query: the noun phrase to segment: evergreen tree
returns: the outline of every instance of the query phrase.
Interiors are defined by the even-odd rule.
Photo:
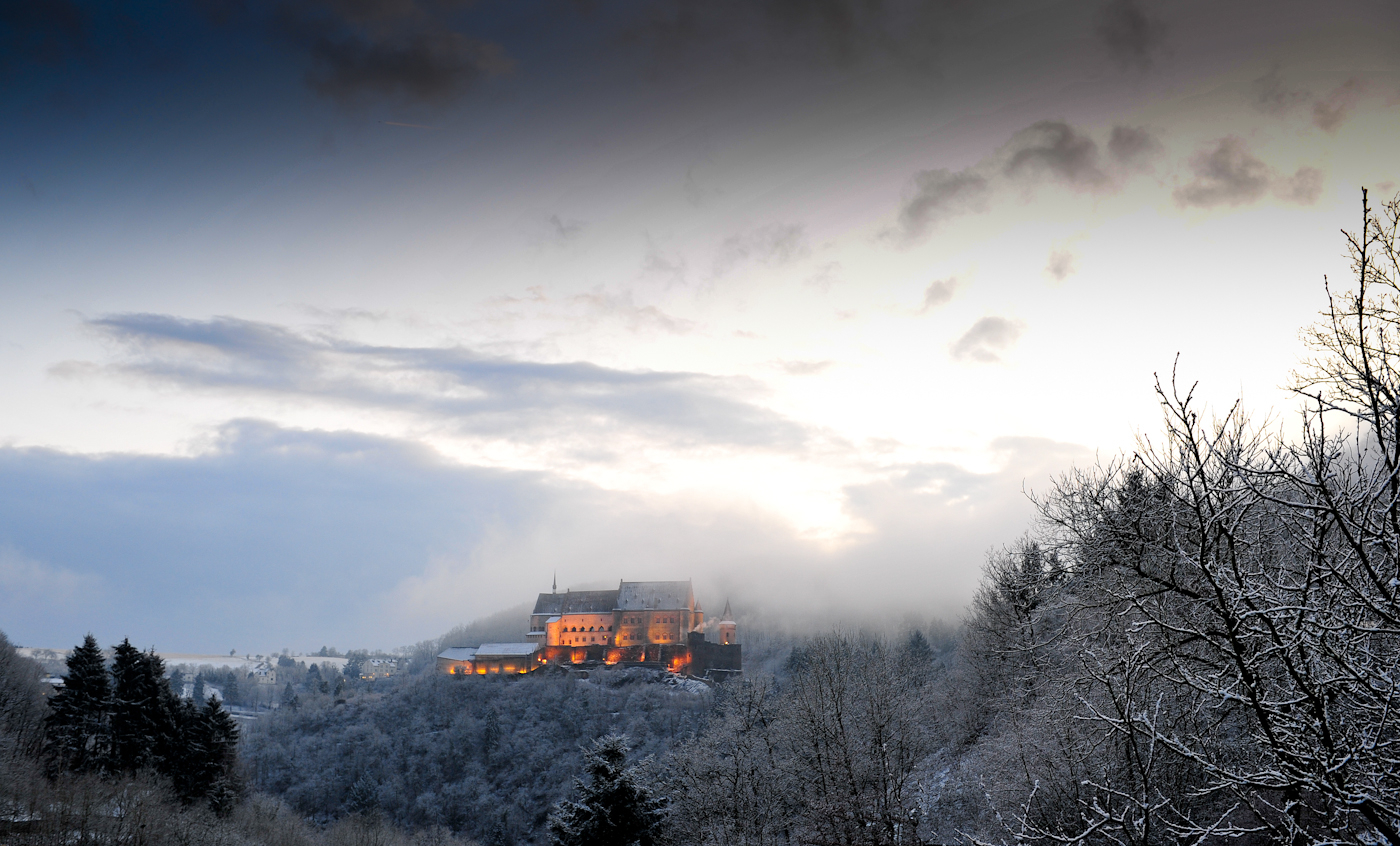
[[[159,685],[149,656],[131,645],[127,638],[115,648],[112,666],[113,698],[111,726],[113,767],[119,771],[132,772],[156,765],[160,753],[168,743],[165,733],[168,728],[160,712]]]
[[[636,770],[625,766],[629,745],[625,736],[609,735],[595,741],[584,753],[584,771],[589,779],[578,778],[574,783],[582,801],[563,801],[556,805],[549,818],[548,824],[552,842],[564,846],[653,846],[658,840],[665,820],[666,800],[654,794],[650,786],[642,783]]]
[[[237,776],[237,748],[239,732],[235,721],[216,698],[211,696],[199,713],[198,724],[204,749],[200,786],[204,789],[200,795],[207,797],[214,812],[221,816],[225,816],[232,811],[242,791],[242,786]]]
[[[291,683],[288,681],[281,695],[280,705],[285,708],[295,711],[299,706],[299,698],[295,692]]]
[[[926,668],[933,661],[934,652],[932,647],[922,631],[916,628],[911,631],[901,650],[901,657],[911,665],[918,668]]]
[[[350,812],[368,816],[377,815],[379,811],[378,786],[368,775],[361,775],[352,785],[347,794],[346,804]]]
[[[52,771],[98,772],[108,769],[111,763],[111,740],[112,692],[105,659],[93,635],[87,634],[82,645],[75,648],[67,660],[67,673],[64,677],[64,687],[50,700],[51,710],[46,719],[48,761]]]

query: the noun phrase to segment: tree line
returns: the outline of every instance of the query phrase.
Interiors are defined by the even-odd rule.
[[[236,801],[240,788],[236,766],[237,726],[215,696],[198,705],[175,694],[166,678],[163,660],[152,651],[141,652],[126,640],[114,648],[110,666],[93,636],[89,634],[68,658],[62,688],[53,696],[45,722],[46,734],[45,757],[50,773],[134,774],[148,770],[168,780],[176,796],[185,804],[205,800],[217,814],[228,814]]]

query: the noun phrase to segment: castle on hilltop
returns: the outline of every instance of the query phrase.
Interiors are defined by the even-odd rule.
[[[557,592],[557,586],[548,593],[539,594],[530,619],[526,642],[449,648],[438,656],[439,670],[454,675],[521,674],[549,665],[590,666],[647,666],[687,675],[719,677],[741,672],[741,650],[728,602],[719,620],[707,622],[689,581],[621,582],[616,590]]]

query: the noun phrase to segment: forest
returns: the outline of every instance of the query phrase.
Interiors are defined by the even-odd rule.
[[[1400,846],[1400,244],[1400,199],[1372,211],[1363,192],[1362,226],[1345,236],[1354,274],[1345,290],[1327,286],[1320,320],[1303,334],[1310,352],[1291,377],[1299,414],[1289,433],[1254,422],[1242,407],[1203,409],[1190,382],[1174,371],[1156,381],[1164,425],[1129,455],[1064,473],[1038,502],[1038,523],[988,556],[977,595],[956,626],[886,635],[840,630],[767,645],[766,657],[740,681],[709,687],[640,669],[464,681],[435,675],[425,659],[400,678],[332,685],[307,673],[283,690],[281,709],[242,730],[237,765],[196,784],[184,773],[203,765],[170,752],[115,763],[63,720],[73,683],[48,701],[38,691],[37,672],[0,642],[0,773],[0,842],[253,843],[711,844],[715,846],[885,844],[1251,844]]]

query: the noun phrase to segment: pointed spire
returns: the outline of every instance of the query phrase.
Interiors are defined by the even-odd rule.
[[[552,594],[557,594],[557,569],[554,574],[552,585]]]
[[[732,615],[729,600],[726,598],[726,603],[720,619],[726,621],[732,620]]]

